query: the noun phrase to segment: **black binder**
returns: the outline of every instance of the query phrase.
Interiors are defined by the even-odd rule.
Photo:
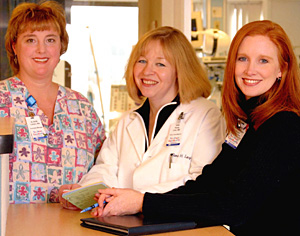
[[[182,230],[193,229],[197,227],[196,222],[190,221],[158,220],[160,219],[154,220],[156,221],[150,220],[145,220],[142,214],[137,214],[139,215],[115,216],[103,217],[85,218],[81,219],[81,226],[113,234],[118,235],[141,235],[159,233],[175,231]]]

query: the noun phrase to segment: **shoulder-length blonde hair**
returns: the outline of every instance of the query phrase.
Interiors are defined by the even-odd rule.
[[[14,53],[13,46],[17,41],[19,35],[24,32],[28,30],[32,32],[35,31],[39,31],[48,30],[52,28],[58,32],[60,36],[61,44],[61,55],[66,52],[68,46],[69,38],[66,29],[66,24],[65,13],[63,8],[58,2],[54,1],[48,1],[37,4],[33,3],[22,3],[17,6],[13,11],[10,19],[8,25],[7,31],[5,37],[5,46],[11,67],[15,75],[19,72],[19,65],[17,60],[15,60],[16,56]]]
[[[231,43],[227,63],[225,70],[224,78],[222,102],[223,112],[225,116],[228,131],[235,133],[235,129],[238,119],[246,120],[250,118],[254,124],[254,128],[256,129],[267,120],[275,114],[281,111],[292,111],[299,115],[300,115],[300,93],[299,70],[294,52],[290,40],[282,27],[275,23],[267,20],[262,21],[254,21],[243,26],[237,33]],[[269,91],[260,96],[261,101],[266,101],[255,108],[249,117],[244,112],[239,105],[239,103],[244,95],[242,93],[235,82],[235,68],[238,50],[241,43],[246,36],[254,36],[259,35],[267,36],[276,46],[278,50],[278,57],[280,69],[282,73],[281,81],[276,81]]]
[[[155,40],[159,41],[163,49],[163,52],[166,58],[171,64],[175,66],[180,99],[181,103],[187,103],[201,96],[208,97],[211,91],[211,86],[206,74],[197,57],[194,49],[183,33],[176,29],[171,27],[166,26],[164,27],[160,27],[148,32],[144,35],[142,37],[134,47],[129,58],[124,76],[126,80],[127,88],[128,92],[132,99],[138,103],[140,103],[145,99],[139,90],[134,79],[133,69],[135,64],[141,55],[144,55],[145,49],[149,43]]]

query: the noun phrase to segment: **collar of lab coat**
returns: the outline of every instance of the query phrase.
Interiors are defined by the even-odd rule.
[[[176,108],[180,103],[180,99],[178,94],[173,100],[171,103],[168,103],[163,106],[159,111],[157,115],[158,116],[157,118],[155,130],[153,137],[154,138],[159,131],[160,129],[171,114]],[[149,118],[150,108],[149,101],[147,98],[146,100],[142,106],[135,111],[140,114],[143,119],[146,129],[148,135],[149,127]]]
[[[166,104],[159,110],[156,118],[155,127],[154,126],[155,132],[153,133],[153,137],[148,137],[149,123],[149,117],[150,107],[148,99],[144,102],[142,106],[135,110],[135,113],[137,116],[137,112],[142,120],[143,120],[144,126],[142,129],[142,127],[138,128],[136,122],[131,123],[130,126],[127,127],[132,139],[135,140],[134,143],[136,147],[136,148],[140,149],[140,147],[143,147],[145,153],[149,145],[149,138],[155,139],[154,138],[161,128],[165,122],[176,108],[180,105],[180,100],[179,95],[177,95],[172,102]],[[137,138],[138,134],[138,133],[134,132],[134,130],[141,130],[138,132],[142,132],[142,130],[144,130],[145,134],[145,139],[146,140]]]

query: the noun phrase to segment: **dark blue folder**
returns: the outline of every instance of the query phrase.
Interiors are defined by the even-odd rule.
[[[197,222],[181,220],[183,221],[166,220],[158,219],[154,221],[152,220],[145,220],[142,214],[137,214],[139,215],[119,216],[102,217],[88,218],[84,218],[80,220],[82,221],[81,226],[85,227],[117,235],[141,235],[159,233],[175,231],[182,230],[193,229],[197,227]]]

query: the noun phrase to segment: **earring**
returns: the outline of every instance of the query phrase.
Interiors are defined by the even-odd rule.
[[[282,78],[283,77],[280,77],[276,78],[278,82],[280,82]]]
[[[15,55],[14,58],[14,63],[17,64],[18,62],[17,55]]]

